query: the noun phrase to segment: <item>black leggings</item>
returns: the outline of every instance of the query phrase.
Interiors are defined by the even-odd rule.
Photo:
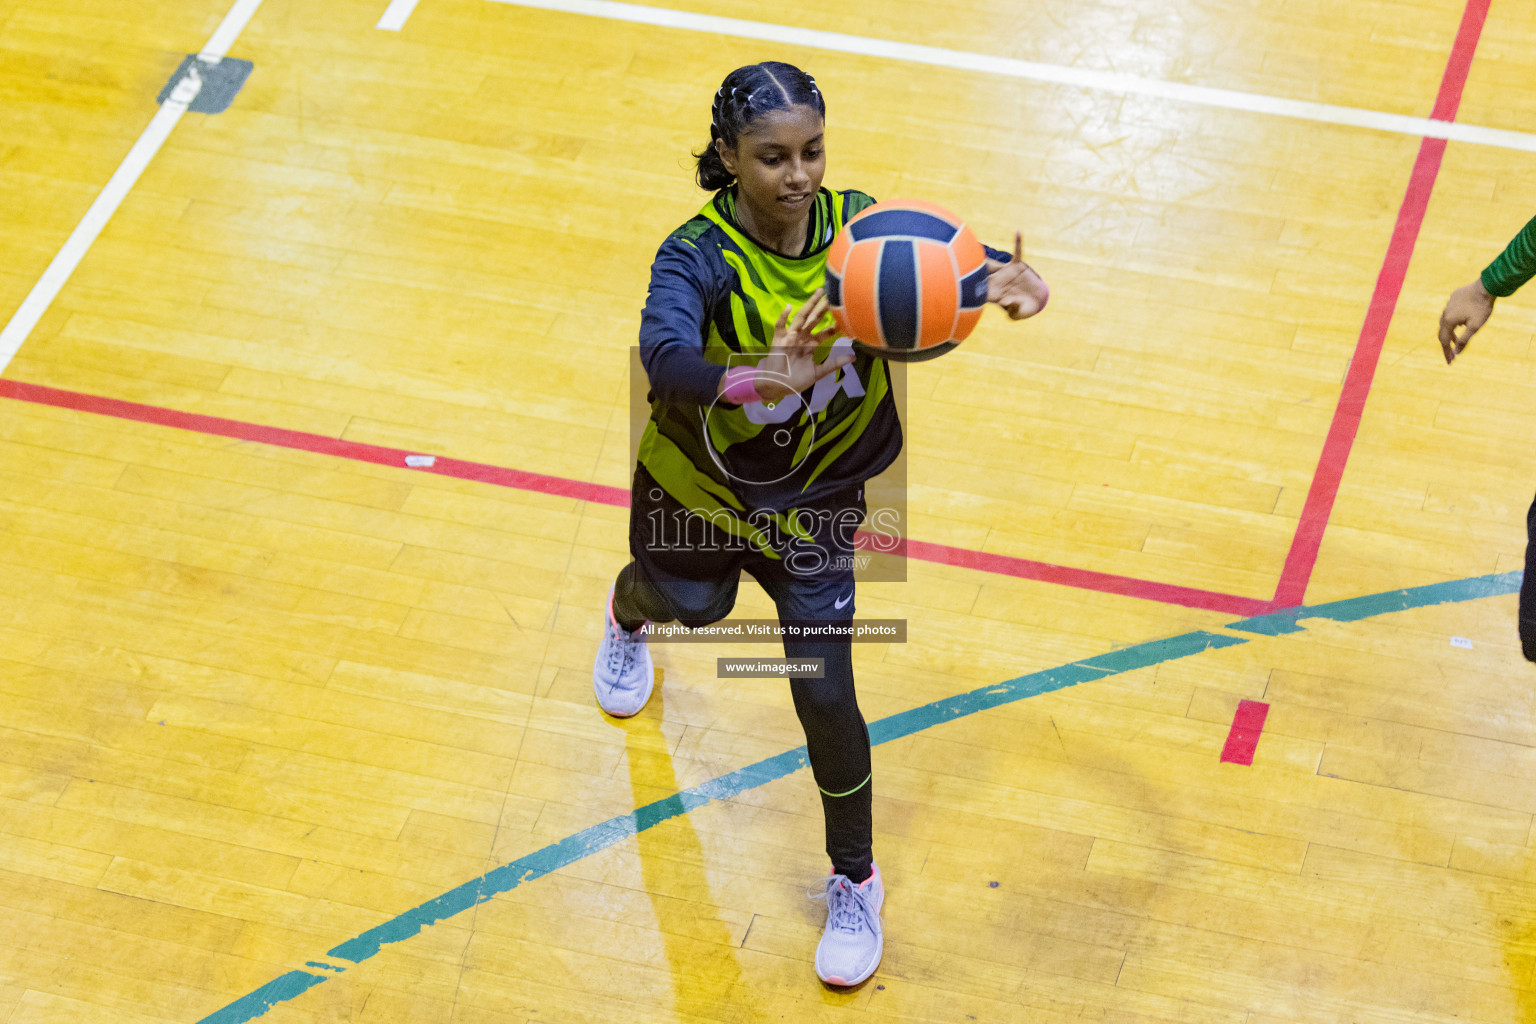
[[[1528,513],[1528,546],[1526,552],[1524,574],[1520,593],[1518,614],[1519,632],[1524,656],[1528,661],[1536,662],[1536,501],[1534,501]]]
[[[789,679],[792,699],[806,736],[807,753],[824,808],[827,851],[835,871],[858,883],[869,877],[872,869],[872,766],[869,733],[855,696],[850,642],[843,640],[784,640],[785,656],[794,659],[824,658],[824,679]],[[620,571],[614,590],[614,616],[621,625],[635,627],[643,621],[666,622],[674,619],[701,624],[721,618],[731,610],[705,607],[677,613],[657,589],[638,579],[633,562]],[[686,586],[670,585],[668,592],[674,604],[685,604]],[[699,584],[699,597],[717,600],[718,586]]]
[[[869,733],[855,696],[850,641],[784,641],[786,658],[824,658],[824,679],[790,679],[790,689],[795,709],[806,735],[808,756],[824,809],[826,830],[826,850],[836,873],[846,875],[857,884],[868,878],[872,867],[872,766]]]

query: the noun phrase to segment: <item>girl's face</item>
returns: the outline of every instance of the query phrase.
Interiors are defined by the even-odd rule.
[[[804,104],[761,114],[739,138],[734,149],[717,142],[717,150],[726,167],[738,179],[738,198],[747,205],[753,220],[762,230],[786,229],[807,218],[825,173],[824,123],[818,111]]]

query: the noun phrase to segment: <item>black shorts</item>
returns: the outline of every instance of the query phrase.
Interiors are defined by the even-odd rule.
[[[866,514],[862,485],[855,485],[795,511],[804,536],[788,535],[765,513],[744,516],[753,525],[762,525],[771,555],[718,522],[691,511],[660,487],[643,466],[636,466],[630,521],[630,546],[638,580],[653,590],[673,613],[672,618],[693,629],[724,618],[734,608],[741,571],[748,571],[774,600],[781,622],[846,622],[854,615],[855,536]]]

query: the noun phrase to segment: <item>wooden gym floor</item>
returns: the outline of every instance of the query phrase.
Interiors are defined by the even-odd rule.
[[[659,1021],[1088,1021],[1265,1024],[1536,1022],[1536,670],[1519,658],[1513,593],[1536,470],[1536,300],[1508,298],[1454,369],[1443,365],[1433,334],[1439,309],[1536,211],[1536,8],[1516,0],[1222,3],[1179,0],[776,4],[678,0],[690,12],[855,36],[764,42],[750,25],[717,31],[478,0],[422,0],[397,30],[377,28],[387,0],[264,0],[228,51],[256,69],[227,113],[184,116],[0,376],[0,1022],[497,1024]],[[735,65],[774,57],[811,69],[829,101],[829,186],[932,199],[960,211],[995,245],[1019,227],[1054,296],[1040,319],[1015,326],[993,311],[959,352],[907,375],[910,581],[860,587],[860,616],[907,618],[911,642],[855,648],[862,704],[876,731],[876,852],[889,886],[883,968],[853,992],[823,989],[809,964],[824,910],[805,896],[825,873],[818,800],[792,752],[802,739],[782,683],[715,679],[715,656],[773,651],[680,644],[658,649],[661,686],[637,720],[605,720],[589,692],[600,605],[625,552],[629,357],[654,247],[702,202],[688,172],[717,82]],[[229,0],[0,0],[0,321],[11,318],[151,121],[156,93],[226,18]],[[1502,129],[1492,145],[1329,121],[1338,107]],[[1220,760],[1241,699],[1269,705],[1252,766]],[[1002,65],[870,55],[861,38],[1013,60]],[[1329,105],[1286,117],[1257,109],[1270,98]],[[1052,83],[1037,65],[1091,71],[1087,84]],[[740,614],[771,614],[761,590],[745,587]],[[433,472],[403,465],[404,452],[439,456]]]

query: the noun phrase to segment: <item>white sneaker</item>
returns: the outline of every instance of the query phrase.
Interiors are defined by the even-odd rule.
[[[654,681],[653,663],[643,636],[639,631],[632,634],[622,629],[613,617],[613,591],[611,587],[605,612],[604,635],[596,656],[593,672],[594,690],[598,704],[609,715],[620,718],[633,716],[645,706],[652,692]]]
[[[871,976],[879,965],[883,951],[883,929],[880,914],[884,896],[882,879],[878,867],[873,867],[870,877],[856,886],[847,876],[835,874],[828,877],[825,895],[815,898],[826,898],[828,915],[824,932],[816,950],[815,965],[820,980],[832,985],[845,986],[857,985]]]

